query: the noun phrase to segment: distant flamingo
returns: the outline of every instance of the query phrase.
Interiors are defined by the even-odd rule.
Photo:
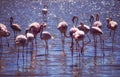
[[[90,17],[91,28],[90,26],[90,31],[93,36],[94,40],[94,46],[96,49],[97,40],[97,36],[101,37],[100,38],[101,48],[102,46],[102,42],[103,40],[101,36],[103,33],[103,32],[98,24],[95,25],[93,22],[94,22],[94,18],[92,14]]]
[[[14,22],[14,21],[13,17],[10,17],[10,27],[13,29],[14,33],[14,39],[16,36],[18,31],[19,33],[21,31],[21,27],[17,24],[12,23]]]
[[[10,36],[10,32],[8,31],[6,26],[5,25],[0,23],[0,33],[1,43],[2,45],[2,37],[6,37],[7,43],[8,43],[8,47],[9,47],[9,43],[7,37]]]
[[[45,41],[45,49],[46,49],[45,53],[47,56],[48,52],[48,41],[49,39],[53,39],[53,36],[47,31],[43,31],[42,33],[41,31],[40,38]]]
[[[78,31],[80,30],[76,27],[78,22],[78,17],[77,16],[73,16],[72,20],[73,24],[75,23],[76,24],[72,26],[74,27],[70,28],[69,34],[70,32],[70,36],[72,41],[71,42],[71,46],[69,47],[73,48],[73,43],[74,45],[73,40],[74,36],[72,35],[77,31]]]
[[[46,6],[45,4],[42,10],[43,20],[45,23],[47,20],[47,16],[46,18],[48,10],[47,8],[47,4]]]
[[[24,35],[21,34],[19,35],[15,38],[15,43],[18,47],[18,52],[17,61],[17,65],[19,61],[19,55],[20,51],[19,53],[19,47],[22,46],[23,48],[22,52],[23,64],[24,66],[24,47],[27,43],[27,37]]]

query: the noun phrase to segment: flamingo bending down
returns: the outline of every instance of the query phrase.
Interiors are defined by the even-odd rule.
[[[60,32],[61,34],[61,38],[64,40],[65,37],[68,37],[66,34],[68,27],[68,23],[64,21],[63,21],[59,23],[57,27],[57,28]],[[63,35],[62,36],[62,34],[63,34]]]
[[[42,32],[41,32],[40,36],[41,40],[44,40],[45,42],[45,50],[46,48],[45,54],[48,54],[48,41],[49,39],[53,39],[53,37],[48,31],[44,31]]]
[[[73,32],[73,36],[75,40],[77,45],[76,47],[78,50],[79,46],[80,48],[79,41],[82,41],[81,54],[83,54],[84,46],[84,42],[85,32],[81,30],[77,30],[74,34]],[[79,55],[80,57],[80,52]]]
[[[7,43],[8,43],[8,47],[9,47],[9,43],[7,37],[10,36],[10,32],[8,31],[6,26],[5,25],[0,23],[0,33],[1,43],[2,45],[2,37],[6,37]]]
[[[21,31],[21,27],[17,24],[13,23],[14,21],[13,17],[10,17],[10,27],[13,29],[14,33],[14,40],[17,34],[17,32],[20,32]]]
[[[102,49],[102,42],[104,41],[101,36],[103,33],[103,32],[98,24],[94,25],[96,24],[93,24],[94,18],[91,14],[90,18],[91,28],[90,26],[90,31],[93,36],[94,40],[94,46],[96,49],[97,40],[97,36],[101,37],[100,38],[101,47]],[[104,56],[104,51],[103,54]]]
[[[24,66],[24,46],[27,45],[27,37],[25,35],[19,34],[21,35],[16,36],[15,40],[15,44],[18,46],[18,50],[17,63],[18,65],[19,59],[19,47],[22,46],[23,48],[22,52],[23,51],[22,53],[23,63]]]
[[[33,50],[34,46],[33,39],[34,41],[34,35],[27,30],[26,29],[26,33],[25,34],[27,38],[27,45],[28,43],[27,48],[29,44],[30,42],[31,44],[32,50]],[[32,51],[30,51],[31,57],[31,61],[32,59],[33,51]],[[27,49],[26,58],[26,63],[27,61],[27,57],[28,51]]]

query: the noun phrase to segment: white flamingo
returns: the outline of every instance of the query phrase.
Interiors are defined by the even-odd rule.
[[[33,34],[35,39],[36,48],[37,50],[37,42],[36,38],[38,33],[42,32],[43,28],[46,27],[46,23],[45,22],[40,24],[38,22],[34,22],[30,24],[26,30]]]
[[[19,52],[20,54],[19,47],[22,46],[23,48],[22,53],[23,63],[24,66],[24,48],[27,44],[27,37],[25,35],[19,34],[21,35],[16,36],[15,41],[16,46],[18,46],[18,50],[17,63],[18,65],[19,59],[19,54],[20,56]]]
[[[81,54],[83,54],[84,46],[84,42],[85,32],[81,30],[77,30],[74,34],[73,32],[73,36],[76,42],[76,47],[78,50],[79,46],[80,48],[79,41],[82,41]],[[79,55],[80,57],[80,53],[79,51]]]
[[[34,47],[34,43],[33,42],[34,38],[34,34],[30,33],[27,29],[26,32],[26,34],[25,32],[27,39],[27,44],[29,45],[30,42],[31,44],[32,50]],[[32,59],[33,51],[31,51],[31,61]],[[27,58],[28,50],[26,54],[26,60]],[[27,60],[26,61],[27,63]]]
[[[42,10],[43,20],[45,23],[47,20],[47,16],[46,18],[48,10],[47,8],[47,4],[46,6],[45,4]]]
[[[17,34],[17,32],[20,32],[21,31],[21,27],[17,24],[12,22],[14,22],[14,21],[13,17],[10,17],[10,27],[13,29],[14,33],[14,40]]]
[[[118,26],[118,23],[117,22],[112,20],[112,18],[108,17],[110,18],[106,18],[107,24],[108,29],[110,29],[110,38],[111,36],[112,31],[113,33],[112,39],[114,40],[115,34],[115,32]]]
[[[48,41],[49,39],[53,39],[53,37],[48,31],[45,31],[41,32],[40,36],[41,40],[44,40],[45,42],[45,50],[46,48],[45,52],[46,56],[48,53]]]
[[[6,37],[7,43],[8,43],[8,47],[9,47],[9,43],[7,37],[10,36],[10,32],[8,31],[6,26],[5,25],[0,23],[0,33],[1,43],[2,45],[2,37]]]
[[[102,44],[104,40],[103,40],[101,36],[103,33],[103,32],[98,24],[95,25],[93,22],[94,22],[94,18],[92,14],[90,17],[91,28],[90,26],[90,31],[93,36],[94,40],[94,46],[96,49],[97,41],[97,36],[101,37],[100,38],[101,47],[102,49]],[[104,56],[104,53],[103,54]]]
[[[72,20],[73,24],[75,23],[76,24],[72,26],[74,27],[70,28],[69,34],[70,32],[70,36],[72,41],[71,40],[71,44],[70,48],[73,48],[73,43],[74,45],[73,40],[74,36],[72,35],[77,31],[78,31],[80,30],[76,27],[78,22],[78,17],[77,16],[73,16]]]
[[[96,21],[94,22],[92,26],[96,26],[100,28],[102,27],[102,23],[101,23],[99,14],[96,14],[95,17],[96,17]]]
[[[68,27],[68,23],[64,21],[63,21],[59,23],[57,27],[57,29],[60,31],[61,35],[62,40],[63,39],[68,36],[66,34]]]

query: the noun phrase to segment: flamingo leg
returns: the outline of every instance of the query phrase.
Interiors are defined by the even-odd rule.
[[[91,41],[91,40],[88,34],[86,34],[89,40],[90,43]]]
[[[24,67],[24,45],[23,47],[22,57],[23,59],[23,69]]]
[[[112,50],[114,50],[114,45],[115,39],[114,41],[115,35],[115,30],[113,31],[112,42]]]
[[[18,53],[17,58],[17,65],[19,65],[19,46],[18,48],[18,52],[17,55]]]
[[[112,31],[111,29],[110,32],[109,37],[111,37]]]
[[[105,48],[104,47],[104,40],[103,40],[101,35],[100,34],[100,39],[101,49]],[[105,55],[104,50],[102,50],[103,54],[104,57]]]
[[[9,42],[7,36],[6,38],[8,46],[9,48]]]
[[[84,40],[82,40],[82,43],[81,54],[84,55]]]

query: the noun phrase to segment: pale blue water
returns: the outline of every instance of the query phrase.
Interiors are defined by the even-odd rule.
[[[72,64],[72,60],[70,48],[70,43],[71,39],[66,37],[64,47],[61,41],[61,35],[57,28],[58,23],[62,20],[64,20],[69,23],[69,28],[67,32],[67,34],[69,34],[69,30],[73,25],[71,20],[72,16],[77,15],[79,18],[79,22],[81,21],[90,26],[89,20],[89,16],[92,14],[100,13],[100,18],[103,25],[102,29],[104,33],[103,36],[104,37],[109,35],[109,31],[107,28],[105,19],[107,18],[105,17],[111,16],[114,20],[120,24],[120,1],[116,0],[42,0],[0,0],[0,23],[2,23],[6,25],[8,29],[11,33],[11,37],[8,37],[10,43],[10,47],[7,47],[6,39],[3,39],[3,49],[1,46],[0,51],[1,52],[3,52],[2,58],[0,62],[0,67],[1,65],[0,71],[0,75],[1,77],[5,76],[9,76],[14,77],[18,75],[23,76],[44,77],[119,77],[120,75],[120,40],[119,42],[120,36],[120,29],[119,24],[116,32],[115,41],[115,42],[112,49],[112,40],[110,39],[105,40],[104,50],[105,54],[103,58],[101,47],[100,49],[100,43],[96,43],[98,44],[97,48],[96,53],[92,42],[85,46],[85,50],[84,55],[82,58],[81,56],[79,61],[77,53],[79,52],[74,52],[74,57],[73,62]],[[38,34],[37,41],[37,57],[31,61],[30,60],[30,55],[28,55],[28,61],[26,66],[25,64],[23,69],[22,57],[21,56],[19,62],[19,66],[18,68],[17,61],[17,48],[14,47],[13,34],[13,32],[9,25],[9,19],[12,15],[14,18],[14,22],[19,24],[21,26],[22,30],[21,34],[24,34],[26,27],[31,23],[36,21],[41,23],[43,21],[42,17],[41,10],[42,9],[44,4],[48,4],[47,24],[46,30],[50,32],[54,37],[54,39],[49,40],[49,53],[47,58],[44,54],[45,50],[44,41],[40,39]],[[29,47],[28,51],[32,50]],[[36,48],[34,48],[33,51],[36,51]],[[20,48],[21,53],[22,52],[22,48]],[[93,39],[90,34],[91,39]],[[27,48],[25,48],[26,52]]]

